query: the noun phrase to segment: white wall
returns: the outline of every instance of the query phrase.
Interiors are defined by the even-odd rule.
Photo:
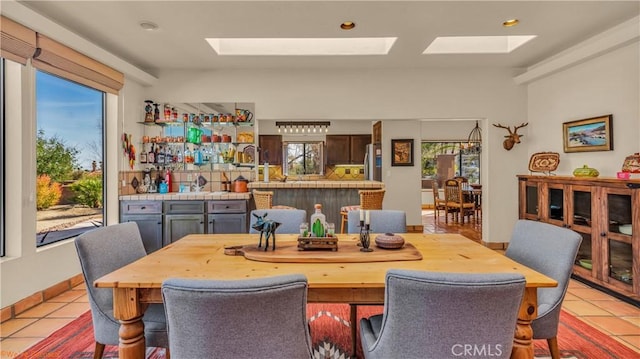
[[[462,118],[485,119],[481,126],[486,144],[481,158],[487,169],[482,175],[484,196],[483,207],[483,238],[491,243],[508,241],[513,223],[517,218],[517,183],[515,175],[523,171],[521,163],[528,161],[526,149],[516,148],[509,152],[502,150],[503,130],[489,127],[489,123],[518,124],[526,120],[526,87],[517,85],[513,81],[514,72],[487,68],[472,69],[444,69],[422,70],[418,69],[356,70],[294,70],[174,71],[162,71],[156,84],[147,90],[146,96],[157,101],[190,102],[255,102],[257,123],[263,120],[328,120],[336,122],[359,120],[383,120],[383,177],[388,193],[385,197],[385,207],[407,210],[408,225],[420,224],[420,167],[390,167],[390,138],[414,138],[419,143],[422,131],[421,119],[451,119]],[[499,188],[500,192],[492,192],[490,188]],[[417,156],[413,162],[420,163]]]
[[[640,50],[637,42],[533,83],[528,86],[529,97],[528,116],[530,122],[528,136],[524,140],[528,145],[529,154],[545,151],[552,151],[560,153],[560,163],[556,173],[560,175],[572,175],[573,170],[586,164],[599,170],[601,177],[616,177],[616,171],[620,171],[625,157],[640,150],[640,69]],[[562,122],[589,118],[612,113],[613,141],[614,151],[563,153]]]

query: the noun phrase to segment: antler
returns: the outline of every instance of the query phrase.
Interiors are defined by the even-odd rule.
[[[511,126],[506,126],[499,124],[494,124],[492,125],[498,128],[503,128],[508,130],[511,135],[513,133],[510,127]]]
[[[524,127],[526,127],[528,125],[528,121],[527,123],[522,123],[521,125],[517,126],[514,128],[514,132],[517,132],[518,129]]]

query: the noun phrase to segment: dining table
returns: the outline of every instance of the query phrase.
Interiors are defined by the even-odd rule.
[[[459,234],[440,234],[402,233],[406,247],[411,247],[417,256],[404,258],[394,256],[393,250],[378,248],[372,243],[372,252],[358,251],[359,234],[337,234],[338,249],[334,251],[288,251],[298,239],[298,234],[277,234],[276,250],[253,257],[233,249],[242,248],[252,249],[251,253],[255,254],[260,234],[194,234],[188,235],[146,256],[96,280],[93,285],[99,288],[113,288],[114,317],[120,321],[119,358],[124,359],[145,359],[144,325],[141,319],[149,303],[162,303],[161,286],[166,279],[176,277],[198,279],[239,280],[297,273],[304,274],[308,281],[308,303],[384,304],[386,272],[390,269],[399,269],[444,272],[475,273],[515,272],[523,275],[527,281],[516,324],[511,358],[534,358],[531,322],[537,316],[537,288],[558,286],[555,280],[510,259],[503,254],[488,248]]]

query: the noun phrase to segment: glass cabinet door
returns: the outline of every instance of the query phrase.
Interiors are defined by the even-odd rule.
[[[564,185],[560,184],[553,183],[549,183],[547,188],[546,199],[546,207],[548,222],[555,225],[566,227],[567,223],[565,219],[565,192]]]
[[[620,189],[605,189],[603,193],[606,205],[606,210],[605,214],[607,220],[604,234],[606,239],[605,248],[605,257],[606,263],[604,276],[605,280],[611,284],[626,287],[632,286],[633,282],[633,267],[634,269],[632,225],[633,211],[638,209],[634,209],[632,205],[632,194],[628,191]]]
[[[519,194],[520,198],[520,206],[519,210],[520,218],[534,220],[540,220],[539,207],[539,189],[538,182],[529,181],[525,180],[520,180],[519,184],[520,188]]]

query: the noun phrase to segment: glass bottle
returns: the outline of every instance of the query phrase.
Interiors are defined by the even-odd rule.
[[[151,164],[155,163],[155,156],[154,143],[153,145],[152,143],[151,148],[147,155],[147,163],[151,163]]]
[[[315,212],[311,215],[309,224],[311,227],[312,236],[317,237],[325,237],[326,217],[322,212],[322,204],[315,204]]]

